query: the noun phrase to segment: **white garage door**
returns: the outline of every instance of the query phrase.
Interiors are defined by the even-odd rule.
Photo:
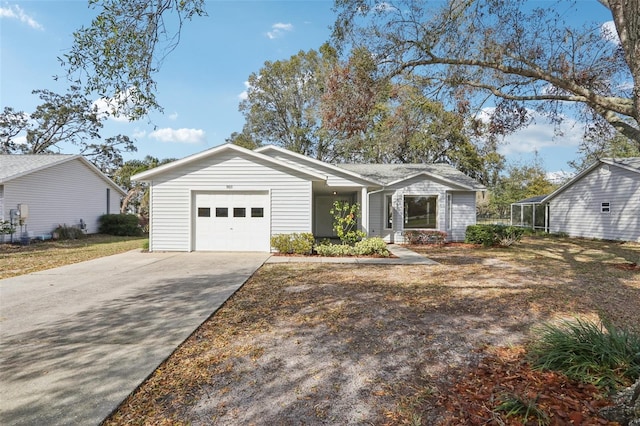
[[[269,196],[267,192],[227,192],[223,193],[195,193],[195,250],[200,251],[270,251],[270,209]]]

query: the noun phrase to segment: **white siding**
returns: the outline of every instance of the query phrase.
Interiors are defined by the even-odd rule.
[[[549,207],[549,227],[551,233],[564,232],[571,236],[612,240],[619,240],[640,242],[640,174],[614,166],[601,165],[583,177],[550,200]],[[601,212],[602,203],[610,203],[610,213]]]
[[[466,227],[476,223],[475,199],[475,192],[469,191],[451,191],[452,188],[439,182],[431,180],[426,180],[422,177],[417,177],[400,183],[393,196],[393,223],[392,242],[403,243],[404,239],[402,234],[404,230],[404,208],[403,199],[404,195],[421,195],[437,197],[437,207],[436,230],[447,232],[447,240],[452,241],[464,241]],[[447,194],[449,190],[453,197],[452,225],[451,229],[447,229]]]
[[[50,233],[59,225],[78,226],[81,218],[87,225],[87,233],[97,233],[99,225],[98,219],[102,215],[107,213],[107,188],[110,188],[110,213],[119,213],[121,194],[116,188],[101,177],[79,159],[76,159],[25,175],[5,183],[4,190],[3,217],[9,219],[9,209],[16,209],[18,204],[27,204],[29,209],[29,216],[26,222],[26,230],[34,236]]]
[[[464,241],[467,226],[476,224],[476,196],[475,192],[451,192],[452,197],[451,228],[446,230],[449,235],[448,238],[453,241]]]
[[[226,152],[213,157],[187,164],[179,169],[169,171],[152,182],[151,201],[152,208],[150,249],[154,251],[190,251],[194,249],[192,230],[192,191],[246,191],[269,190],[271,195],[271,234],[302,232],[311,232],[311,192],[312,182],[296,172],[253,158],[245,157],[235,152]]]

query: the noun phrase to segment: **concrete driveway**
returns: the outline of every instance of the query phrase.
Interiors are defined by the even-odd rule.
[[[135,251],[0,281],[0,424],[23,425],[83,425],[98,424],[232,294],[268,259],[269,253],[143,253]]]

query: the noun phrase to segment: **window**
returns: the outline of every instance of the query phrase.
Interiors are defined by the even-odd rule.
[[[233,217],[246,217],[246,208],[234,208],[233,211]]]
[[[199,207],[198,210],[198,217],[210,217],[211,215],[211,209],[207,207]]]
[[[393,208],[392,195],[386,195],[385,198],[386,203],[385,204],[385,229],[392,229],[393,227]]]
[[[601,205],[601,212],[604,213],[610,213],[610,203],[608,202],[602,202]]]
[[[110,188],[107,188],[106,191],[106,214],[110,214]]]
[[[253,207],[252,209],[251,207],[251,217],[256,217],[260,218],[264,217],[264,210],[262,207],[258,207],[258,208]]]
[[[436,229],[436,213],[437,197],[433,196],[404,196],[404,229]]]
[[[216,213],[216,217],[228,217],[228,208],[218,207],[215,210]]]

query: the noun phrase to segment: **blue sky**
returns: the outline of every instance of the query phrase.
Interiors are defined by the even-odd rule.
[[[249,75],[260,70],[265,61],[285,60],[302,50],[318,49],[329,37],[335,15],[332,11],[333,2],[328,0],[308,1],[207,1],[208,17],[197,17],[185,24],[180,44],[166,59],[157,77],[159,102],[164,108],[164,114],[152,114],[149,120],[134,122],[109,120],[102,133],[103,137],[125,134],[135,139],[139,152],[127,154],[126,158],[142,158],[146,155],[162,158],[180,158],[222,144],[231,134],[242,130],[244,119],[237,109]],[[57,60],[72,44],[71,33],[83,25],[89,25],[94,12],[87,8],[87,0],[0,1],[0,107],[10,106],[31,113],[40,100],[30,92],[35,89],[47,89],[64,93],[63,78],[56,83],[51,76],[64,74]],[[539,118],[534,125],[509,137],[501,150],[509,161],[526,163],[536,150],[548,171],[570,171],[567,161],[574,159],[582,130],[578,127],[566,126],[564,137],[554,137],[552,127]],[[595,0],[579,0],[580,16],[575,18],[605,23],[611,19],[607,11]]]

